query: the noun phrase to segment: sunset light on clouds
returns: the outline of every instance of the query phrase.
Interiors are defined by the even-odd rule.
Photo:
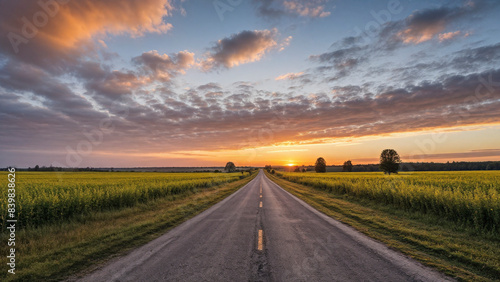
[[[11,165],[22,167],[45,165],[109,167],[164,166],[223,166],[228,160],[240,165],[310,165],[321,155],[329,164],[340,164],[349,158],[355,163],[376,163],[382,149],[395,148],[404,161],[444,162],[449,161],[500,160],[500,27],[498,23],[499,1],[478,0],[460,1],[419,1],[265,0],[237,1],[151,0],[13,1],[1,0],[0,19],[0,167]]]

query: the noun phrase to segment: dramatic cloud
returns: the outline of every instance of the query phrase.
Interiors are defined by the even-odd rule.
[[[147,74],[158,80],[166,82],[171,80],[171,78],[179,74],[184,74],[185,70],[191,67],[195,62],[194,58],[194,54],[187,51],[182,51],[175,54],[169,55],[165,54],[161,55],[155,50],[148,52],[144,53],[140,56],[133,58],[132,61],[139,66],[143,68],[141,69]]]
[[[243,64],[258,61],[267,53],[271,50],[279,47],[277,40],[278,33],[276,29],[270,30],[243,31],[237,34],[234,34],[229,37],[219,40],[207,55],[207,58],[201,62],[203,69],[207,71],[213,69],[224,68],[228,69]],[[286,45],[289,41],[284,41]]]
[[[223,92],[218,84],[210,83],[188,90],[177,98],[162,95],[141,104],[131,101],[126,105],[130,108],[114,120],[115,134],[108,136],[103,149],[136,148],[145,152],[191,150],[198,147],[206,150],[237,149],[253,146],[261,146],[284,143],[303,144],[329,142],[337,138],[354,137],[416,131],[437,128],[498,123],[500,103],[500,69],[489,72],[473,74],[465,76],[453,75],[431,82],[425,82],[400,88],[392,88],[388,84],[385,90],[375,93],[356,86],[336,88],[334,95],[319,94],[311,95],[290,95],[259,90],[247,83],[239,83]],[[54,124],[55,120],[50,120],[52,109],[24,105],[19,101],[13,100],[14,108],[23,108],[23,112],[9,112],[5,126],[16,126],[20,131],[29,130],[33,141],[44,135],[43,124]],[[97,111],[94,118],[91,114],[80,117],[72,117],[73,124],[63,125],[52,131],[54,141],[60,136],[67,142],[67,132],[71,132],[76,124],[98,124],[103,115]],[[22,118],[22,115],[47,117],[35,120]],[[12,140],[1,144],[5,147],[15,146]],[[271,134],[272,138],[262,137]]]
[[[163,21],[163,17],[168,16],[173,8],[169,0],[150,0],[138,1],[130,0],[122,1],[118,0],[102,1],[93,0],[71,1],[38,1],[21,0],[17,1],[2,1],[2,8],[0,12],[0,52],[23,62],[37,64],[53,71],[60,71],[64,67],[61,63],[72,63],[83,54],[93,51],[97,48],[90,39],[108,34],[128,34],[135,37],[151,32],[165,33],[173,26]]]
[[[163,81],[179,73],[194,61],[191,53],[183,52],[173,55],[170,66],[165,56],[152,53],[145,53],[135,59],[140,70],[115,69],[99,60],[99,54],[104,58],[116,56],[106,50],[107,46],[105,41],[108,36],[125,34],[134,38],[149,33],[166,33],[172,26],[164,21],[164,17],[169,16],[174,9],[170,0],[120,1],[115,0],[105,1],[88,0],[76,1],[57,1],[53,0],[31,1],[2,1],[0,29],[0,52],[2,60],[0,67],[0,85],[4,89],[21,96],[25,99],[32,99],[52,110],[64,113],[71,119],[75,116],[88,114],[96,108],[106,111],[111,102],[118,99],[131,103],[133,94],[137,92],[150,81],[155,79]],[[153,62],[156,54],[158,62]],[[84,124],[82,120],[73,122]]]

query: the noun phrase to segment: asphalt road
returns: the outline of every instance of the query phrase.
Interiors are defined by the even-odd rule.
[[[122,257],[116,259],[81,280],[85,281],[448,281],[448,278],[394,251],[347,226],[317,211],[299,199],[285,191],[266,177],[262,170],[258,176],[244,187],[204,212],[173,229],[164,235]]]

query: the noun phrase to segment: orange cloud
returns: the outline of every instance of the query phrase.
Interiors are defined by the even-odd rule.
[[[140,36],[146,33],[164,33],[171,29],[172,25],[163,22],[162,17],[167,16],[172,8],[168,1],[164,0],[126,1],[102,1],[88,0],[86,1],[72,1],[65,5],[61,6],[61,10],[56,22],[46,29],[42,30],[47,36],[64,45],[72,45],[83,39],[88,39],[96,34],[103,33],[118,34],[125,33],[135,36]]]
[[[430,40],[436,35],[441,32],[445,29],[444,23],[438,23],[438,24],[421,27],[411,27],[397,33],[397,35],[404,43],[408,44],[412,43],[417,44]]]
[[[303,72],[300,72],[296,73],[289,73],[282,75],[279,76],[274,79],[276,80],[293,80],[299,77],[305,73]]]
[[[96,0],[81,0],[77,1],[57,0],[35,1],[25,0],[5,1],[0,12],[0,33],[5,34],[0,41],[0,49],[21,59],[30,63],[50,65],[56,60],[70,60],[74,57],[97,48],[90,39],[108,34],[128,34],[133,37],[140,36],[146,33],[164,33],[171,29],[172,25],[163,21],[163,17],[168,16],[173,9],[170,0],[144,0],[140,1],[128,0],[123,1],[119,0],[100,1]],[[100,46],[105,42],[101,41]]]
[[[461,34],[461,31],[454,31],[456,32],[441,33],[438,37],[440,42],[441,42],[452,39],[456,37]]]

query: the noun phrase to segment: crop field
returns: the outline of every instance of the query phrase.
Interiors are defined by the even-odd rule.
[[[174,197],[196,192],[202,189],[235,181],[243,177],[242,173],[140,173],[134,172],[130,173],[124,172],[18,172],[16,179],[16,200],[18,225],[22,227],[36,227],[47,223],[63,221],[79,216],[96,212],[134,206],[139,203],[143,203],[168,196]],[[7,212],[7,197],[0,197],[0,222],[4,231]],[[0,181],[1,187],[7,187],[7,174],[6,171]]]
[[[277,175],[289,181],[309,186],[329,192],[378,202],[399,209],[437,215],[465,227],[488,233],[500,233],[500,171],[461,171],[459,172],[403,172],[396,175],[385,175],[379,172],[357,173],[309,173],[277,172]]]

